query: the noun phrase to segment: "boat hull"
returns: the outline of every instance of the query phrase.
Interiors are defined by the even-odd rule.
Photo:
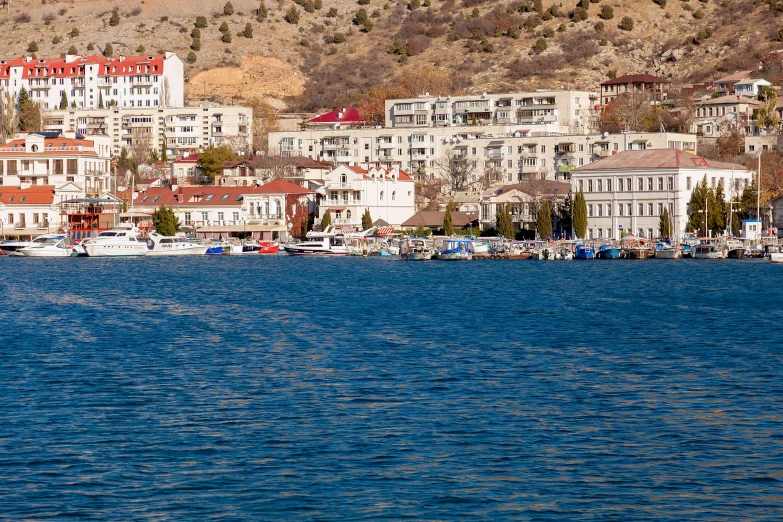
[[[148,250],[146,243],[139,243],[135,245],[131,244],[90,244],[82,245],[84,249],[89,257],[118,257],[141,256],[145,255]]]
[[[19,251],[22,256],[27,257],[70,257],[74,255],[73,248],[27,248]]]
[[[599,250],[596,255],[597,259],[620,259],[620,248],[608,248],[610,249]]]
[[[410,253],[401,257],[403,261],[426,261],[432,259],[432,253],[422,253],[417,252],[413,253]]]
[[[298,247],[295,245],[290,245],[285,247],[285,252],[290,255],[297,256],[346,256],[346,250],[320,249],[313,247]]]
[[[176,256],[199,255],[205,255],[208,249],[208,247],[200,245],[195,245],[186,247],[174,249],[158,248],[153,248],[152,250],[148,250],[145,255],[150,256]]]
[[[774,263],[783,263],[783,253],[771,253],[769,257],[771,262]]]
[[[657,259],[678,259],[682,257],[682,252],[678,249],[663,249],[655,251],[654,257]]]
[[[728,251],[727,257],[730,258],[735,259],[744,258],[745,256],[745,249],[743,248],[736,248]]]
[[[438,257],[438,259],[443,260],[461,261],[468,260],[472,260],[472,253],[468,252],[457,252],[453,253],[441,253]]]
[[[694,259],[725,259],[725,256],[723,252],[719,252],[699,253],[698,252],[693,254]]]

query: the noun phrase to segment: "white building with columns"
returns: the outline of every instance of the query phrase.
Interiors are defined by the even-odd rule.
[[[583,191],[587,206],[588,224],[587,239],[620,239],[624,231],[650,239],[658,236],[660,215],[667,207],[674,223],[673,232],[675,240],[684,237],[689,216],[689,204],[694,187],[706,176],[708,187],[716,188],[722,179],[726,201],[740,194],[746,185],[751,182],[755,173],[740,165],[713,161],[681,150],[671,149],[653,149],[626,151],[578,168],[572,172],[571,182],[574,192]]]

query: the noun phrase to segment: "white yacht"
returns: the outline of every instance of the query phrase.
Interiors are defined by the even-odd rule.
[[[335,234],[333,227],[329,226],[326,231],[320,232],[311,231],[307,233],[307,240],[303,242],[286,244],[285,249],[286,253],[292,255],[332,255],[345,256],[347,253],[343,234]]]
[[[0,241],[0,255],[17,256],[22,256],[22,254],[18,251],[33,244],[32,241],[8,240],[10,241]]]
[[[69,257],[74,255],[74,247],[67,235],[63,234],[47,234],[36,237],[29,246],[18,249],[17,253],[27,257]]]
[[[152,230],[149,235],[147,256],[170,256],[193,255],[205,255],[209,246],[189,241],[186,238],[177,236],[163,236]]]
[[[142,238],[140,238],[141,231],[132,223],[121,223],[107,231],[100,232],[97,236],[83,240],[81,245],[88,256],[92,257],[111,256],[138,256],[145,255],[148,250],[147,242]]]

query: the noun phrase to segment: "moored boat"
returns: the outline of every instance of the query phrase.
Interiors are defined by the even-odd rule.
[[[34,239],[29,246],[19,249],[18,253],[26,257],[70,257],[75,255],[74,246],[67,235],[63,234],[45,234]]]
[[[610,243],[606,244],[600,245],[596,253],[596,259],[620,259],[620,247]]]
[[[429,241],[424,238],[411,238],[401,240],[399,250],[401,260],[406,261],[426,261],[432,259],[434,251]]]
[[[682,257],[682,251],[678,248],[667,243],[660,243],[656,245],[654,256],[655,259],[678,259]]]
[[[286,245],[285,252],[290,255],[302,256],[306,255],[327,256],[345,256],[347,253],[343,235],[334,233],[331,225],[326,231],[320,232],[310,231],[307,235],[307,240],[299,243],[290,243]]]
[[[783,263],[783,253],[779,252],[773,252],[769,254],[769,258],[772,263]]]
[[[474,245],[472,240],[466,239],[446,239],[437,254],[437,259],[446,260],[471,260],[474,252]]]
[[[592,244],[586,243],[588,244],[577,244],[574,249],[574,254],[572,258],[582,260],[591,260],[595,258],[595,248]]]
[[[717,247],[715,244],[707,243],[696,244],[693,248],[693,257],[697,259],[722,259],[726,258],[726,251]]]
[[[190,241],[183,237],[175,236],[163,236],[154,231],[149,234],[147,255],[152,256],[171,256],[194,255],[205,255],[209,247],[205,245]]]
[[[81,244],[87,255],[91,257],[120,256],[138,256],[145,255],[148,250],[147,242],[140,237],[141,232],[133,223],[125,222],[113,227],[109,230],[100,232],[97,236],[83,240]]]

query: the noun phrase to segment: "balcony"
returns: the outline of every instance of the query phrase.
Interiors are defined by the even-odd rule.
[[[44,177],[49,176],[53,173],[51,171],[43,169],[24,169],[16,171],[16,175],[20,177]]]
[[[393,110],[393,114],[396,116],[410,116],[414,115],[415,112],[413,108],[407,109],[401,109],[396,106],[395,106]]]
[[[420,140],[416,139],[418,140],[411,140],[409,144],[409,148],[413,149],[422,148],[426,148],[426,144],[427,144],[426,140]]]
[[[524,165],[520,167],[519,167],[518,171],[522,174],[534,174],[538,172],[540,168],[536,165]]]
[[[412,154],[411,156],[411,160],[416,161],[421,161],[429,159],[429,154]]]
[[[525,123],[552,123],[557,121],[557,117],[553,115],[539,116],[521,116],[521,114],[518,118],[520,124]]]
[[[350,183],[329,183],[324,187],[328,190],[333,189],[331,190],[340,189],[349,189],[353,190],[354,188],[354,184]]]
[[[337,155],[339,156],[335,156],[335,161],[339,163],[345,163],[353,161],[353,160],[352,156],[348,155]]]
[[[595,155],[602,158],[608,157],[612,155],[612,151],[608,149],[599,149],[594,152]]]
[[[337,150],[343,148],[349,144],[343,142],[337,143],[331,143],[327,142],[322,144],[322,149],[325,150]]]
[[[378,144],[378,148],[382,150],[393,149],[394,147],[394,143],[390,142],[381,142]]]
[[[350,199],[348,200],[325,200],[321,205],[326,205],[330,207],[339,207],[360,206],[364,206],[368,203],[364,200],[356,199]]]
[[[505,154],[500,150],[494,149],[492,149],[487,151],[486,158],[490,159],[499,160],[504,158]]]
[[[332,220],[332,223],[336,225],[359,225],[361,220],[352,218],[348,219],[340,218],[342,219],[336,219]]]

